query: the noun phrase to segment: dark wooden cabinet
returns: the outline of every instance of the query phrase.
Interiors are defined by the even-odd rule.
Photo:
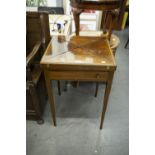
[[[44,77],[42,73],[41,74],[38,81],[37,80],[37,84],[33,83],[27,83],[26,90],[26,118],[28,119],[37,120],[38,124],[42,124],[44,122],[43,117],[42,117],[47,100],[47,96],[44,81]]]
[[[45,87],[45,82],[43,73],[39,63],[45,50],[51,39],[50,35],[48,13],[39,12],[27,12],[26,15],[26,118],[28,119],[32,119],[37,120],[38,123],[41,124],[43,123],[43,117],[42,117],[47,100],[47,95]]]

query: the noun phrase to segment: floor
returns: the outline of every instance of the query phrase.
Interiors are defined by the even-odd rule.
[[[116,55],[117,69],[115,73],[111,92],[105,118],[104,125],[102,130],[99,129],[101,109],[105,85],[101,83],[99,87],[99,92],[97,98],[94,97],[95,89],[95,83],[80,83],[79,88],[74,88],[69,84],[67,93],[63,91],[61,97],[58,96],[57,90],[54,82],[54,93],[56,106],[57,116],[57,127],[53,126],[50,112],[48,103],[44,114],[44,119],[45,121],[43,125],[39,125],[34,121],[26,121],[27,127],[26,135],[27,139],[27,155],[96,155],[129,155],[129,49],[125,49],[124,47],[128,37],[129,30],[128,28],[123,31],[113,33],[117,34],[120,38],[121,42],[117,50]]]

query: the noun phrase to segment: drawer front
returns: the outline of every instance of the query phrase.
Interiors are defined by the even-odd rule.
[[[88,72],[72,71],[50,71],[46,74],[50,79],[57,80],[70,80],[85,81],[106,81],[108,78],[108,74],[109,76],[108,72]]]

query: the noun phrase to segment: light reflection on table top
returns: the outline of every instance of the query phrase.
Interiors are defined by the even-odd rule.
[[[104,43],[102,43],[108,41],[100,37],[91,37],[88,39],[80,37],[79,38],[75,37],[72,37],[71,42],[69,36],[64,38],[67,40],[65,42],[61,42],[56,35],[55,37],[52,37],[51,44],[50,43],[42,58],[41,63],[42,64],[59,64],[78,65],[96,65],[103,66],[115,66],[115,60],[113,55],[111,49],[109,49],[109,46],[103,46]],[[70,41],[71,45],[69,44],[68,46],[69,41]]]

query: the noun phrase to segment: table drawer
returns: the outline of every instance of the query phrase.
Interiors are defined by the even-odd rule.
[[[86,81],[106,81],[108,78],[108,74],[109,76],[108,72],[89,72],[73,71],[51,71],[47,72],[47,74],[50,79],[56,80],[60,79],[58,80],[71,80]]]

